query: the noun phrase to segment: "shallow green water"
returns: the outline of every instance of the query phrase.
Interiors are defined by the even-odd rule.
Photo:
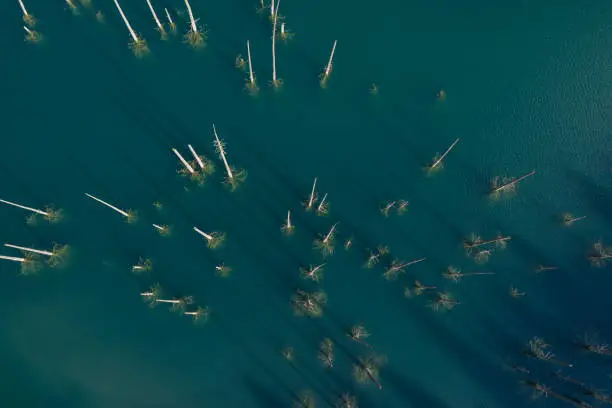
[[[578,352],[571,341],[584,330],[599,330],[602,338],[611,338],[607,288],[612,282],[609,271],[590,268],[584,256],[595,239],[612,242],[610,148],[612,6],[605,1],[573,2],[465,3],[385,0],[378,3],[284,1],[280,9],[295,37],[290,44],[278,44],[278,73],[285,85],[278,93],[267,87],[271,74],[269,23],[255,13],[256,1],[191,2],[196,13],[209,28],[208,48],[194,53],[176,38],[160,42],[145,2],[122,2],[131,24],[148,40],[152,54],[139,61],[127,50],[128,34],[111,2],[94,1],[107,20],[99,25],[89,9],[76,16],[53,2],[28,1],[46,40],[35,46],[23,42],[17,4],[2,4],[4,59],[0,67],[4,126],[0,156],[3,198],[39,208],[52,203],[67,211],[62,224],[27,227],[22,210],[0,206],[3,241],[45,249],[54,241],[72,245],[70,263],[62,270],[44,270],[37,276],[19,276],[15,263],[0,263],[0,359],[2,363],[0,401],[6,407],[283,407],[304,389],[313,390],[321,407],[332,403],[340,392],[353,393],[363,407],[525,407],[530,395],[518,385],[519,376],[502,368],[507,358],[532,369],[532,377],[563,393],[579,396],[579,391],[549,375],[555,365],[525,360],[520,351],[531,335],[550,341],[558,358],[576,363],[570,375],[598,388],[610,387],[608,362]],[[338,221],[338,246],[351,234],[356,240],[351,252],[340,251],[329,260],[321,286],[330,297],[322,319],[295,317],[288,303],[294,288],[316,289],[299,278],[298,267],[319,262],[311,240]],[[248,170],[248,181],[232,194],[221,185],[221,162],[205,187],[197,187],[177,175],[172,146],[187,154],[187,143],[212,158],[212,122],[227,143],[230,162]],[[351,375],[352,359],[369,351],[347,340],[345,330],[360,321],[372,332],[371,341],[388,362],[381,370],[382,392],[371,386],[356,384]],[[170,296],[190,295],[213,310],[210,322],[201,327],[160,307],[150,310],[137,295],[158,281]],[[382,278],[383,268],[362,269],[367,250],[384,243],[398,259],[429,258],[393,283]],[[403,289],[415,279],[450,290],[462,304],[448,314],[436,314],[427,308],[427,298],[403,299]],[[460,243],[472,231],[486,238],[502,232],[513,237],[507,248],[481,267],[465,256]],[[490,179],[497,175],[517,176],[535,168],[538,174],[521,184],[515,196],[492,203],[486,196]],[[261,93],[254,99],[243,92],[243,74],[234,68],[234,58],[250,41]],[[330,217],[316,217],[300,208],[316,175],[320,193],[329,192]],[[127,226],[119,215],[84,197],[85,191],[139,212],[139,223]],[[461,138],[442,172],[427,178],[420,169],[457,137]],[[470,271],[494,271],[497,276],[468,278],[456,286],[439,277],[448,264]],[[325,372],[316,358],[318,343],[326,336],[337,342],[335,369]],[[210,252],[191,227],[228,232],[225,247]],[[339,44],[329,88],[321,90],[316,79],[336,38]],[[405,216],[383,218],[377,209],[381,201],[409,199],[411,208]],[[129,269],[141,255],[155,262],[150,276],[134,276]],[[288,208],[293,209],[296,235],[286,240],[278,231]],[[182,1],[153,1],[159,13],[168,6],[183,30]],[[569,229],[561,228],[556,218],[564,211],[589,217]],[[154,222],[174,225],[171,237],[159,237],[150,226]],[[226,280],[214,276],[214,267],[223,261],[234,269]],[[536,264],[557,265],[560,270],[537,276],[532,270]],[[278,354],[285,345],[296,349],[293,366]],[[522,300],[508,296],[510,284],[528,293]],[[378,96],[367,93],[372,81],[380,87]],[[448,92],[445,102],[434,98],[440,88]],[[150,204],[158,199],[165,206],[160,213]]]

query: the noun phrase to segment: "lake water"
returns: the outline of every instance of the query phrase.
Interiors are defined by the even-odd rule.
[[[180,40],[188,25],[182,0],[152,0],[161,18],[166,6],[178,25],[180,35],[161,42],[145,0],[121,2],[133,27],[148,41],[151,54],[137,60],[127,47],[129,36],[112,2],[98,0],[75,16],[60,2],[30,0],[26,4],[45,40],[38,44],[24,43],[18,2],[1,4],[4,58],[0,68],[3,123],[0,169],[3,199],[38,208],[53,204],[66,212],[60,224],[27,226],[24,210],[0,206],[3,242],[48,250],[54,242],[70,245],[70,256],[63,268],[41,270],[36,276],[20,276],[18,263],[0,262],[0,402],[7,407],[288,407],[302,391],[311,390],[319,406],[332,406],[341,392],[356,395],[360,407],[461,408],[475,407],[572,406],[555,398],[529,403],[531,392],[518,382],[526,377],[550,386],[556,393],[591,400],[577,386],[550,375],[560,366],[524,357],[525,342],[537,335],[550,343],[557,359],[575,364],[562,373],[597,389],[612,388],[610,359],[583,353],[573,342],[586,331],[597,331],[602,339],[612,339],[609,268],[591,268],[586,257],[594,241],[612,242],[612,186],[610,136],[612,132],[612,4],[601,0],[520,2],[382,0],[377,3],[284,1],[279,8],[295,38],[277,45],[277,70],[284,83],[280,90],[271,89],[271,27],[267,17],[256,13],[257,0],[191,1],[192,9],[209,31],[207,47],[194,51]],[[299,267],[323,262],[311,242],[337,222],[336,254],[328,259],[320,286],[329,296],[322,318],[295,317],[289,301],[295,289],[316,290],[318,284],[300,279]],[[138,295],[158,282],[168,297],[192,295],[197,304],[211,307],[210,322],[201,326],[160,306],[150,309]],[[370,331],[375,353],[388,359],[380,369],[381,391],[371,384],[357,384],[350,371],[355,359],[373,352],[346,337],[347,329],[360,322]],[[217,171],[202,188],[177,174],[180,165],[171,148],[188,155],[187,143],[215,162]],[[406,300],[403,289],[416,279],[452,293],[461,304],[446,314],[428,309],[429,295]],[[461,241],[472,232],[487,240],[500,233],[513,237],[482,266],[466,256]],[[229,162],[248,171],[246,182],[232,193],[222,185],[223,166],[213,150],[212,123],[226,143]],[[253,98],[244,91],[245,73],[234,68],[236,54],[246,55],[246,40],[251,40],[253,63],[261,92]],[[496,176],[516,177],[535,169],[536,174],[520,183],[515,195],[489,200],[489,182]],[[330,215],[321,218],[304,211],[301,203],[309,194],[315,176],[319,195],[328,194]],[[383,279],[384,263],[394,258],[405,261],[427,257],[393,282]],[[139,222],[127,225],[122,216],[84,196],[91,193],[124,209],[138,210]],[[326,336],[334,342],[336,364],[325,370],[316,357],[319,344]],[[427,177],[422,168],[457,138],[461,138],[437,174]],[[440,276],[449,264],[468,272],[494,272],[495,276],[469,276],[457,285]],[[191,228],[227,233],[225,244],[213,252]],[[370,249],[387,245],[391,256],[373,269],[362,268]],[[409,211],[384,218],[378,208],[383,201],[409,200]],[[334,39],[339,42],[327,88],[321,90],[317,77],[326,64]],[[129,272],[140,256],[153,260],[153,271],[139,276]],[[291,209],[296,233],[288,239],[279,232],[287,210]],[[558,223],[563,212],[588,217],[567,228]],[[170,237],[158,236],[151,223],[173,225]],[[215,266],[223,262],[233,269],[228,278],[215,276]],[[513,362],[532,371],[527,377],[504,367]],[[508,295],[512,284],[527,294],[519,300]],[[287,346],[295,350],[291,364],[279,353]],[[535,265],[556,266],[558,270],[535,274]],[[344,252],[342,243],[353,235],[352,250]],[[20,252],[4,247],[2,254],[17,257]],[[104,24],[95,19],[97,9],[103,11]]]

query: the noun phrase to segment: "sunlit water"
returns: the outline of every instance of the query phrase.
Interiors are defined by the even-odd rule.
[[[598,330],[602,339],[610,339],[609,269],[591,269],[585,257],[594,240],[612,241],[610,153],[612,90],[612,5],[605,1],[495,3],[476,1],[287,2],[279,6],[295,39],[277,47],[277,70],[285,85],[277,93],[267,86],[271,76],[270,23],[256,12],[256,0],[192,1],[193,10],[210,32],[207,48],[192,52],[178,37],[160,41],[145,1],[122,2],[133,27],[148,40],[152,54],[139,61],[127,49],[128,34],[111,1],[92,0],[106,18],[101,25],[87,8],[75,17],[61,2],[27,1],[46,39],[38,45],[24,43],[17,2],[1,5],[4,57],[1,65],[3,121],[1,156],[2,198],[41,208],[50,203],[64,209],[67,217],[58,225],[27,226],[23,210],[0,206],[3,242],[48,249],[54,242],[71,244],[71,256],[65,269],[44,269],[36,276],[18,276],[18,264],[0,262],[0,402],[7,407],[287,407],[303,390],[312,390],[321,406],[332,405],[341,392],[354,394],[362,407],[516,407],[529,405],[530,390],[520,388],[521,376],[503,367],[512,362],[531,369],[530,377],[561,393],[583,398],[579,389],[550,375],[558,366],[528,359],[521,354],[530,336],[541,336],[550,343],[557,358],[576,365],[562,372],[601,390],[610,387],[610,360],[581,353],[572,342],[585,330]],[[328,259],[321,287],[330,297],[322,318],[295,317],[289,303],[294,289],[316,290],[316,284],[300,280],[298,267],[322,262],[311,241],[338,221],[337,253]],[[370,351],[346,338],[346,329],[359,322],[369,329],[376,353],[388,358],[379,375],[384,390],[354,381],[350,370],[355,358]],[[168,296],[193,295],[196,303],[212,308],[210,322],[200,326],[162,307],[148,308],[138,294],[158,281]],[[187,143],[216,161],[217,173],[201,188],[176,174],[179,164],[170,149],[176,147],[187,156]],[[383,279],[384,265],[363,269],[367,251],[384,244],[402,261],[428,257],[395,282]],[[460,242],[473,231],[486,239],[500,233],[513,236],[506,250],[495,252],[487,264],[478,265],[465,255]],[[428,309],[428,296],[405,300],[403,290],[416,279],[452,292],[461,304],[448,314]],[[212,148],[212,122],[226,142],[230,163],[249,172],[246,182],[233,194],[221,185],[223,167]],[[521,183],[515,195],[493,202],[486,197],[493,176],[518,176],[534,169],[537,174]],[[255,99],[243,91],[245,74],[234,67],[236,54],[246,55],[246,39],[251,40],[254,66],[261,91]],[[304,212],[300,202],[307,197],[316,175],[319,194],[329,193],[330,215],[323,218]],[[92,193],[122,208],[139,210],[139,222],[128,226],[119,215],[84,196]],[[438,174],[427,178],[421,168],[457,138],[461,139]],[[325,371],[317,359],[318,343],[326,336],[335,341],[336,365]],[[167,6],[183,33],[187,25],[182,0],[153,1],[160,15]],[[443,280],[440,273],[450,264],[469,272],[495,272],[496,276],[472,276],[457,284]],[[227,232],[226,245],[212,252],[191,228]],[[326,63],[334,39],[339,41],[328,89],[320,89],[316,76]],[[381,201],[409,199],[408,213],[381,217]],[[150,258],[155,265],[149,275],[135,276],[129,269],[140,257]],[[292,209],[296,235],[285,239],[279,230],[288,209]],[[559,225],[558,216],[565,211],[588,217],[568,229]],[[215,276],[214,267],[223,261],[234,270],[226,280]],[[160,238],[150,225],[172,224],[172,236]],[[295,359],[290,365],[279,353],[286,346],[294,347]],[[537,264],[558,266],[558,271],[534,274]],[[527,294],[520,300],[508,296],[511,284]],[[342,242],[354,235],[354,247],[345,253]],[[446,101],[435,99],[440,88],[446,90]],[[377,96],[367,92],[373,81],[379,88]],[[551,398],[535,404],[565,405]],[[151,205],[155,200],[164,204],[160,212]],[[6,247],[1,254],[19,255]]]

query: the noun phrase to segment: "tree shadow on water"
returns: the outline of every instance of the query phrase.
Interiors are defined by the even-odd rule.
[[[173,143],[172,138],[166,137],[168,129],[164,129],[159,122],[142,107],[134,97],[124,90],[109,92],[109,98],[119,107],[122,112],[141,128],[141,129],[149,138],[153,139],[164,149],[170,149]]]
[[[248,376],[243,376],[243,383],[257,402],[259,406],[263,408],[280,407],[287,406],[286,401],[277,394],[276,390],[271,389],[263,385],[256,380]],[[297,395],[291,391],[290,394],[293,399],[297,399]]]
[[[272,162],[269,156],[259,149],[256,143],[252,143],[248,138],[244,138],[241,142],[245,150],[249,151],[250,155],[255,158],[258,164],[266,169],[279,183],[282,187],[283,191],[289,193],[292,202],[301,203],[308,195],[310,191],[309,189],[307,193],[303,193],[295,187],[296,183],[287,178],[287,170],[281,172]],[[227,125],[227,127],[232,132],[239,134],[237,129],[231,125]]]
[[[82,30],[80,39],[109,65],[115,75],[110,96],[114,102],[120,104],[124,111],[150,135],[155,135],[158,143],[167,145],[175,142],[180,138],[184,140],[194,140],[193,133],[171,113],[169,108],[165,108],[153,93],[141,83],[139,77],[129,73],[125,65],[118,56],[105,48],[95,39]],[[212,149],[208,145],[205,154],[210,155]]]
[[[411,312],[410,317],[417,323],[419,330],[426,334],[430,338],[435,339],[435,346],[447,352],[454,360],[458,362],[463,369],[466,375],[469,375],[476,383],[492,392],[502,395],[507,394],[507,389],[504,385],[508,379],[508,373],[504,373],[502,369],[493,358],[487,355],[489,350],[487,347],[477,343],[471,343],[467,340],[462,338],[446,327],[439,321],[441,316],[427,316],[425,312],[417,312]],[[516,407],[521,405],[521,401],[507,401],[514,402]]]
[[[382,380],[388,388],[391,388],[402,399],[402,403],[406,403],[409,405],[404,405],[402,406],[417,408],[425,407],[430,408],[451,408],[451,405],[448,404],[440,398],[432,394],[412,380],[399,374],[399,373],[391,369],[385,369],[382,374]]]

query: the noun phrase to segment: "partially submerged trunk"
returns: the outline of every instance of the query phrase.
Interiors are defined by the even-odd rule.
[[[450,146],[438,159],[433,161],[429,168],[431,171],[441,165],[444,159],[450,152],[455,145],[459,142],[459,138],[457,138]]]
[[[496,186],[491,189],[491,193],[497,193],[512,187],[514,186],[525,179],[535,174],[537,172],[534,170],[524,175],[517,178],[515,178],[499,186]]]
[[[24,247],[5,243],[4,246],[7,247],[20,250],[25,252],[29,252],[43,255],[48,256],[54,256],[53,252]]]
[[[32,212],[45,216],[49,216],[49,213],[42,210],[29,207],[18,204],[8,201],[0,199],[0,202],[19,208]]]
[[[465,249],[466,248],[476,248],[491,244],[502,242],[505,242],[511,240],[511,236],[501,236],[496,238],[484,241],[480,241],[472,243],[469,242],[469,241],[464,244]]]
[[[315,200],[316,200],[315,196],[315,192],[317,180],[317,177],[315,177],[314,180],[310,196],[309,197],[308,203],[306,207],[307,210],[310,210],[314,204]]]
[[[0,255],[0,259],[23,263],[27,262],[27,259],[25,258],[15,257]]]
[[[382,386],[377,380],[369,368],[365,367],[365,371],[370,380],[377,386],[379,390],[382,390]]]
[[[130,216],[127,212],[120,209],[88,193],[85,193],[86,196],[100,203],[117,212],[127,218],[131,217]]]
[[[180,161],[188,172],[191,174],[195,174],[195,170],[193,168],[185,158],[180,154],[176,148],[172,148],[172,150],[179,159]]]

